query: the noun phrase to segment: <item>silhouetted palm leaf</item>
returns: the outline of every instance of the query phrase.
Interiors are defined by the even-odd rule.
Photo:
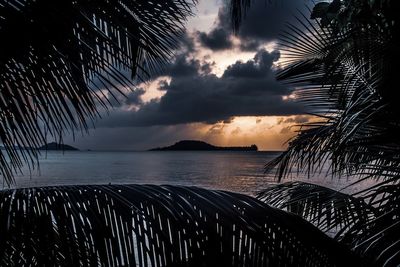
[[[250,0],[230,0],[230,14],[232,27],[234,31],[238,30],[243,18],[245,17],[247,9],[250,7],[252,1]]]
[[[400,261],[400,221],[399,223],[400,209],[399,203],[400,199],[400,185],[382,185],[373,190],[368,190],[366,194],[360,194],[364,199],[368,200],[369,204],[376,207],[376,215],[374,219],[364,223],[362,230],[360,227],[352,227],[343,237],[341,241],[351,247],[357,252],[364,257],[369,257],[371,262],[375,262],[379,266],[396,266]]]
[[[107,266],[346,266],[356,266],[361,264],[349,251],[297,216],[272,208],[249,196],[219,191],[212,191],[191,187],[156,186],[144,185],[98,185],[94,186],[69,186],[8,190],[0,192],[0,249],[2,265],[20,265]]]
[[[366,1],[349,0],[318,3],[311,14],[313,22],[300,13],[296,24],[291,24],[283,35],[281,44],[283,48],[284,67],[279,74],[278,78],[300,89],[296,92],[297,98],[310,106],[320,121],[304,125],[299,134],[290,141],[288,150],[265,167],[268,171],[276,168],[279,179],[292,173],[291,169],[296,168],[307,173],[314,173],[328,168],[333,175],[351,175],[359,179],[354,183],[373,178],[377,181],[353,197],[334,194],[321,201],[319,192],[316,198],[304,195],[309,189],[302,189],[300,206],[308,205],[311,215],[304,216],[312,221],[319,220],[326,222],[326,216],[334,216],[336,211],[334,203],[340,199],[364,199],[364,203],[353,210],[354,215],[367,214],[372,210],[375,215],[352,225],[348,224],[340,239],[358,252],[369,257],[380,265],[394,266],[400,264],[399,252],[400,236],[396,233],[399,220],[396,207],[398,198],[397,184],[400,173],[400,132],[398,94],[393,88],[398,88],[396,75],[392,69],[399,61],[398,44],[399,27],[398,18],[394,14],[400,10],[399,2],[388,0]],[[287,206],[292,202],[292,198],[277,197]],[[291,197],[298,194],[297,190],[289,189],[288,193]],[[283,186],[272,194],[288,191]],[[327,203],[329,208],[318,208],[322,203]]]
[[[389,175],[391,170],[398,170],[399,163],[398,156],[393,156],[399,146],[396,134],[399,130],[395,124],[383,123],[394,118],[394,114],[386,108],[387,104],[380,95],[380,89],[382,77],[379,66],[384,63],[381,51],[385,49],[385,45],[378,37],[371,41],[371,36],[376,36],[375,28],[365,32],[361,29],[345,28],[338,34],[331,27],[323,28],[320,24],[309,21],[302,16],[298,20],[301,26],[293,25],[287,33],[282,45],[287,48],[288,54],[286,61],[288,66],[281,71],[278,78],[302,88],[296,92],[298,98],[312,107],[316,116],[320,116],[321,121],[306,125],[304,130],[291,142],[289,150],[283,155],[286,159],[281,161],[283,169],[297,165],[306,170],[314,171],[322,167],[329,157],[331,164],[331,169],[334,173],[357,174],[366,174],[382,177]],[[363,56],[361,52],[368,49],[368,55]]]
[[[357,198],[352,196],[332,189],[317,185],[303,182],[288,182],[270,187],[258,193],[257,198],[271,206],[297,214],[315,225],[321,230],[325,232],[334,232],[337,240],[351,228],[365,226],[369,222],[375,219],[377,212],[373,206],[366,203],[363,198]]]
[[[133,1],[119,0],[104,1],[82,0],[72,1],[68,0],[52,1],[45,0],[9,1],[1,0],[0,7],[0,137],[6,150],[0,152],[0,172],[10,184],[13,172],[19,169],[24,161],[32,165],[36,163],[37,153],[36,149],[46,142],[46,135],[61,139],[66,131],[87,130],[87,123],[98,116],[98,107],[107,107],[110,103],[109,99],[134,87],[134,79],[141,81],[161,67],[166,60],[171,57],[173,49],[177,47],[177,39],[183,32],[183,23],[190,12],[194,1],[175,0],[153,1],[137,0]]]

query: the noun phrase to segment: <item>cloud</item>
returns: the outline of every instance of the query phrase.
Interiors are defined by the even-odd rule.
[[[242,132],[240,128],[241,127],[236,127],[231,133],[231,135],[237,135],[241,133]]]
[[[287,127],[283,127],[280,132],[280,134],[287,134],[291,132],[293,127],[294,126],[285,126]]]
[[[287,26],[286,23],[297,23],[294,14],[300,15],[299,10],[306,13],[306,5],[311,1],[303,0],[305,1],[293,0],[277,1],[274,3],[266,3],[266,1],[259,0],[253,1],[244,18],[238,32],[237,37],[239,40],[239,49],[243,51],[256,51],[264,44],[278,39]],[[216,51],[225,49],[229,49],[233,47],[232,38],[232,30],[230,18],[230,7],[226,3],[219,11],[214,28],[209,32],[198,32],[198,37],[199,41],[204,47]]]
[[[198,32],[198,38],[203,47],[208,48],[215,51],[220,50],[229,49],[233,47],[233,43],[230,36],[230,33],[228,32],[223,28],[214,28],[214,29],[209,32],[210,33],[202,32]]]
[[[238,61],[227,68],[221,77],[203,70],[208,63],[192,58],[187,54],[179,55],[174,64],[168,68],[167,73],[171,78],[170,82],[159,83],[159,89],[166,93],[161,97],[142,104],[137,110],[130,110],[120,109],[115,111],[109,116],[98,122],[100,127],[121,127],[167,125],[172,125],[199,122],[211,124],[221,121],[229,121],[232,117],[239,116],[295,115],[303,113],[303,106],[291,100],[284,100],[284,96],[290,95],[292,90],[278,83],[275,79],[275,73],[273,65],[279,58],[279,52],[275,51],[271,52],[261,49],[255,54],[254,58],[245,62]]]
[[[287,123],[296,124],[303,124],[309,122],[311,120],[312,116],[308,115],[295,115],[297,116],[292,116],[287,118],[283,118],[278,121],[278,124],[289,124]]]
[[[276,82],[274,65],[280,56],[278,51],[268,52],[262,49],[268,42],[278,39],[278,35],[285,27],[285,23],[291,19],[297,8],[305,6],[303,1],[294,0],[274,1],[270,4],[262,0],[252,1],[252,5],[237,36],[233,36],[229,18],[229,9],[225,6],[220,9],[212,27],[195,27],[202,31],[186,32],[182,37],[182,47],[176,53],[175,60],[164,69],[148,83],[128,93],[126,99],[118,95],[116,100],[111,99],[115,109],[96,123],[96,128],[87,139],[80,139],[79,148],[112,149],[147,149],[152,147],[169,145],[181,139],[200,139],[222,145],[247,145],[255,142],[260,147],[276,149],[282,148],[282,143],[293,134],[292,124],[304,122],[305,118],[299,115],[305,112],[303,107],[287,96],[292,94],[293,90]],[[238,61],[226,68],[225,58],[221,59],[221,55],[231,55],[230,50],[240,54],[243,51],[255,53],[251,60]],[[254,123],[252,127],[237,122],[244,118],[240,116],[260,116],[251,118]],[[271,122],[269,117],[274,115],[287,117]],[[99,91],[106,85],[98,83]],[[251,53],[243,53],[246,59]],[[212,73],[218,68],[218,76]],[[69,136],[71,143],[73,137]],[[212,25],[212,19],[208,25]]]
[[[238,78],[261,79],[266,78],[270,79],[269,75],[273,74],[272,68],[274,62],[278,60],[281,54],[276,50],[270,53],[263,49],[262,49],[256,53],[253,60],[248,60],[250,61],[244,62],[238,61],[232,65],[228,66],[223,75],[223,77],[229,78],[230,77],[234,78]],[[271,78],[274,80],[274,77]]]
[[[143,104],[143,102],[141,97],[144,93],[145,95],[145,90],[142,88],[138,88],[130,92],[126,95],[125,102],[126,105],[133,105],[138,106]]]
[[[287,23],[296,23],[295,15],[300,13],[296,10],[306,11],[306,3],[311,1],[288,0],[280,1],[274,1],[274,3],[268,3],[265,1],[253,1],[239,30],[239,37],[243,40],[247,41],[256,40],[269,41],[276,40],[285,29]],[[228,25],[227,29],[229,29],[229,21],[225,20],[228,16],[224,15],[219,18],[224,25]],[[226,6],[224,9],[226,14],[227,11]]]
[[[256,51],[262,46],[264,42],[262,41],[253,39],[253,40],[246,39],[242,39],[240,40],[240,44],[239,46],[240,50],[245,51]]]
[[[176,57],[175,62],[168,67],[165,74],[175,78],[186,77],[196,76],[200,67],[200,61],[196,59],[192,58],[188,58],[188,54],[181,54]]]
[[[224,129],[226,125],[225,123],[218,123],[213,125],[212,125],[207,132],[208,135],[220,135],[224,133]]]
[[[204,32],[198,31],[196,35],[197,35],[197,39],[202,46],[209,49],[216,51],[230,49],[234,46],[231,36],[231,31],[227,29],[226,23],[228,20],[225,13],[225,9],[221,8],[218,13],[216,20],[214,23],[215,26],[208,32]]]

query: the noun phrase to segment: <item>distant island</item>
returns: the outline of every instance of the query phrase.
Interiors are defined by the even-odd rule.
[[[238,147],[225,147],[215,146],[202,141],[192,140],[183,140],[178,142],[173,145],[165,147],[154,148],[149,150],[150,151],[258,151],[258,147],[254,144],[250,146]]]
[[[40,147],[39,150],[54,150],[71,151],[76,151],[80,150],[76,148],[69,145],[57,143],[56,142],[53,142],[46,144]]]

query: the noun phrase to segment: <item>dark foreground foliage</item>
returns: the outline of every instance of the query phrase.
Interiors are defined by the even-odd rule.
[[[353,196],[328,188],[313,184],[302,182],[288,182],[273,186],[258,193],[257,198],[262,201],[274,207],[285,210],[299,215],[315,225],[321,230],[327,233],[335,233],[336,239],[340,239],[350,228],[356,225],[360,226],[364,226],[378,215],[378,211],[374,206],[367,203],[364,199]]]
[[[400,165],[400,114],[397,66],[400,60],[400,25],[399,20],[400,2],[395,0],[336,0],[328,2],[318,2],[308,14],[298,14],[296,23],[288,25],[287,31],[282,34],[281,45],[285,61],[277,78],[296,87],[296,98],[309,106],[313,113],[319,120],[303,125],[298,135],[289,142],[289,148],[278,158],[267,165],[267,170],[277,170],[278,179],[283,179],[296,171],[308,173],[319,173],[328,169],[328,173],[334,177],[346,177],[353,185],[364,181],[363,189],[350,196],[330,189],[303,183],[289,183],[268,189],[259,195],[265,202],[298,214],[313,223],[323,231],[337,229],[337,240],[348,245],[355,251],[380,266],[400,266],[400,212],[399,207],[400,193],[399,189]]]
[[[298,215],[312,223],[327,234],[333,234],[336,241],[350,248],[361,257],[365,259],[370,263],[379,266],[398,266],[400,262],[400,249],[399,238],[400,226],[398,221],[400,213],[399,202],[399,193],[400,187],[396,185],[376,185],[374,189],[369,188],[351,195],[320,186],[302,182],[290,182],[271,187],[260,192],[257,197],[262,201],[272,206]]]
[[[192,187],[157,186],[145,185],[93,185],[91,186],[67,186],[6,190],[0,192],[0,250],[2,266],[185,266],[356,266],[361,264],[349,250],[339,244],[299,217],[271,207],[249,196],[221,191],[213,191]]]
[[[87,130],[92,122],[99,117],[99,110],[108,108],[114,103],[118,102],[122,95],[155,72],[159,71],[168,60],[172,58],[172,51],[178,47],[178,40],[183,34],[183,23],[190,14],[195,1],[177,0],[150,1],[144,0],[75,0],[42,0],[12,1],[0,0],[0,140],[5,149],[0,151],[0,174],[8,184],[12,182],[13,174],[24,164],[36,165],[39,147],[48,142],[47,138],[53,138],[60,142],[66,133]]]
[[[399,0],[334,0],[315,4],[310,20],[302,13],[282,36],[283,66],[278,78],[298,88],[296,97],[309,105],[320,119],[304,126],[297,137],[290,142],[288,151],[268,165],[267,170],[277,167],[279,180],[297,168],[309,173],[319,172],[328,162],[333,175],[351,175],[357,181],[371,179],[371,186],[351,196],[318,186],[298,183],[282,185],[265,191],[261,196],[263,201],[299,215],[326,232],[338,230],[335,242],[299,217],[270,207],[247,196],[192,188],[144,186],[80,186],[9,190],[0,192],[0,245],[1,265],[10,266],[32,265],[45,266],[61,265],[150,266],[356,266],[353,256],[344,247],[349,247],[364,258],[381,266],[400,266],[400,191],[399,187],[400,167],[400,114],[397,65],[400,60]],[[152,1],[102,0],[52,1],[44,0],[10,1],[0,0],[0,139],[6,150],[0,150],[0,173],[10,185],[14,173],[25,163],[34,166],[38,153],[37,148],[47,141],[47,136],[60,139],[67,131],[84,130],[99,116],[98,108],[110,106],[124,88],[133,88],[136,81],[141,81],[160,68],[171,55],[183,30],[182,23],[189,14],[194,1],[176,0]],[[251,0],[231,0],[232,27],[236,30]]]

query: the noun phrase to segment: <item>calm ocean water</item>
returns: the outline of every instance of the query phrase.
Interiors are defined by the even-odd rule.
[[[25,187],[55,185],[93,184],[163,184],[198,186],[213,189],[219,189],[233,191],[252,195],[259,190],[275,182],[272,174],[265,174],[263,168],[266,163],[278,155],[278,152],[223,152],[213,151],[207,152],[203,151],[173,152],[113,152],[73,151],[59,152],[55,151],[49,151],[41,156],[40,163],[40,168],[30,172],[27,168],[23,170],[23,175],[16,175],[16,183],[13,187]],[[345,179],[324,178],[320,175],[310,179],[301,175],[295,179],[313,182],[335,188],[342,188],[346,183]],[[3,189],[8,187],[3,184]]]

